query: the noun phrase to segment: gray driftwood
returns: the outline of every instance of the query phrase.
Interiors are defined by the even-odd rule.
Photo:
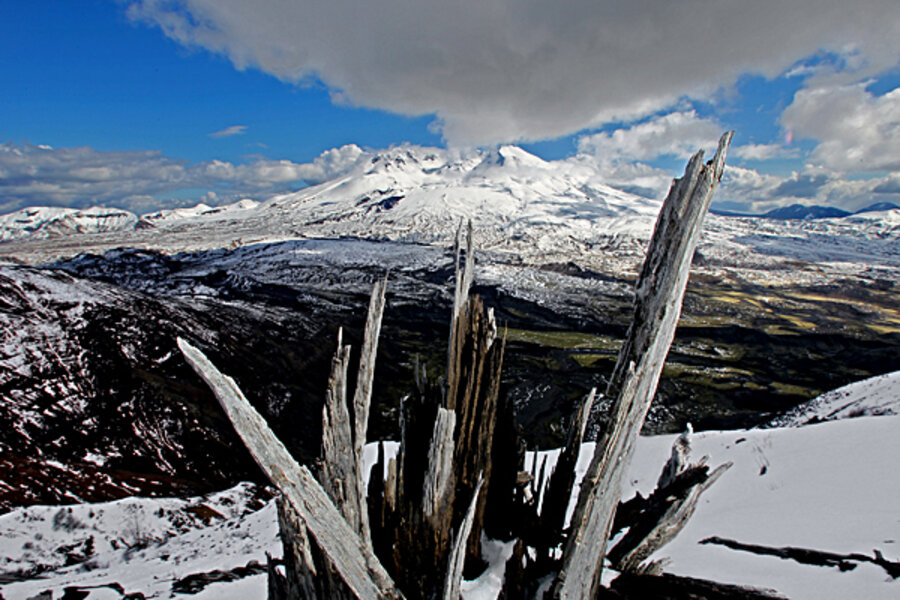
[[[711,472],[707,466],[708,456],[704,456],[695,464],[690,464],[690,424],[687,431],[677,438],[673,445],[670,458],[664,466],[653,493],[645,500],[639,494],[625,505],[624,513],[631,512],[630,516],[618,514],[613,526],[613,532],[624,526],[628,526],[628,531],[607,556],[614,568],[620,572],[643,573],[659,573],[662,564],[644,562],[657,550],[673,539],[684,527],[696,509],[700,496],[732,466],[731,462],[724,463]]]
[[[599,440],[581,488],[569,538],[565,548],[562,567],[554,585],[554,596],[561,599],[586,600],[596,597],[599,590],[604,556],[611,526],[620,495],[621,480],[632,455],[634,443],[642,427],[675,332],[691,262],[704,218],[714,191],[723,174],[725,157],[733,132],[729,132],[721,137],[716,155],[709,163],[704,164],[702,150],[692,157],[682,178],[674,181],[661,210],[635,290],[634,317],[607,388],[606,397],[614,399],[612,421]]]
[[[187,361],[210,387],[255,460],[270,480],[282,493],[287,501],[312,534],[312,538],[329,560],[349,588],[361,600],[399,598],[403,597],[369,547],[350,526],[306,467],[298,464],[268,426],[263,418],[250,404],[232,379],[218,371],[202,352],[180,338],[177,343]]]

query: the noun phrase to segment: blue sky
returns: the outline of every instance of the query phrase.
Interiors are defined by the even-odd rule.
[[[690,152],[711,145],[725,128],[737,131],[719,207],[753,212],[796,202],[858,208],[876,201],[900,202],[900,5],[894,0],[861,0],[849,9],[817,9],[816,0],[760,1],[750,10],[704,0],[706,23],[674,3],[605,0],[546,3],[524,0],[461,0],[454,8],[435,0],[316,3],[269,0],[33,0],[0,5],[0,213],[31,205],[113,205],[142,211],[200,201],[224,202],[294,189],[337,173],[359,155],[351,145],[374,149],[402,143],[444,146],[486,146],[515,142],[547,160],[592,160],[613,185],[650,196],[661,195]]]

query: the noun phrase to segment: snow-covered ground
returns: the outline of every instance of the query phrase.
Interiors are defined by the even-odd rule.
[[[897,509],[900,485],[895,463],[900,453],[900,416],[844,420],[796,428],[702,433],[693,437],[694,456],[710,455],[713,466],[731,460],[735,465],[701,497],[700,506],[688,525],[671,544],[659,550],[653,558],[671,557],[668,572],[720,581],[774,589],[792,599],[900,598],[900,580],[892,580],[882,568],[864,563],[845,573],[835,568],[805,565],[771,556],[761,556],[716,545],[701,545],[697,542],[713,536],[770,547],[790,546],[842,554],[861,553],[873,556],[873,549],[881,550],[888,561],[900,560],[900,513]],[[669,452],[673,436],[641,438],[631,469],[631,489],[649,493]]]
[[[771,556],[762,556],[698,542],[712,536],[770,547],[792,546],[842,554],[882,552],[888,561],[900,560],[900,514],[897,510],[900,482],[895,463],[900,452],[900,415],[884,415],[832,421],[816,424],[744,431],[703,432],[692,437],[693,457],[708,455],[713,466],[731,460],[735,465],[702,497],[699,508],[683,532],[652,558],[670,557],[667,572],[772,589],[793,599],[900,598],[900,580],[892,580],[880,566],[864,563],[847,572],[835,568],[805,565]],[[254,512],[247,502],[249,488],[243,485],[218,495],[186,500],[129,499],[105,504],[22,508],[0,517],[0,570],[6,573],[42,565],[49,568],[37,579],[3,584],[2,593],[6,600],[26,599],[48,589],[58,598],[65,587],[119,583],[126,593],[142,592],[148,598],[171,597],[172,583],[191,574],[233,570],[254,561],[265,565],[265,554],[281,555],[273,502]],[[676,436],[640,437],[622,497],[651,492]],[[223,600],[265,597],[266,575],[259,573],[231,581],[209,583],[196,597]],[[885,398],[900,396],[900,372],[855,385],[853,398],[857,406],[885,406]],[[464,584],[464,597],[470,600],[494,597],[499,581],[496,570],[480,580]],[[83,549],[86,538],[93,537],[94,557],[82,564],[64,566],[67,552]],[[594,445],[585,444],[578,468],[586,469]],[[91,600],[121,595],[106,588],[92,592]],[[810,406],[824,406],[824,401],[817,398]],[[502,546],[491,549],[501,557]]]
[[[66,506],[35,506],[19,509],[0,517],[0,589],[7,600],[18,598],[26,599],[50,589],[56,598],[61,597],[64,588],[72,586],[99,586],[116,583],[128,594],[139,592],[150,598],[170,597],[173,583],[190,575],[245,566],[254,559],[265,565],[265,552],[281,553],[274,502],[263,503],[254,485],[241,484],[232,489],[205,497],[182,499],[128,498],[112,502]],[[265,598],[265,574],[249,577],[262,592],[241,596],[247,585],[219,584],[218,591],[227,593],[226,598]],[[66,567],[67,557],[73,553],[84,554],[88,546],[92,556],[84,562]],[[20,582],[4,581],[4,575],[9,576],[18,572],[33,572],[36,576]],[[99,589],[91,594],[91,598],[122,597],[108,589]]]

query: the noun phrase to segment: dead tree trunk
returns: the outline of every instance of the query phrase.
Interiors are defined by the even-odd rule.
[[[317,464],[317,478],[333,503],[367,548],[372,549],[366,495],[363,456],[376,354],[385,301],[386,279],[375,283],[370,300],[361,353],[356,389],[351,406],[348,400],[348,374],[351,348],[343,344],[342,331],[338,331],[337,348],[333,358],[322,418],[322,455]],[[287,566],[282,586],[287,590],[315,590],[314,597],[353,598],[353,594],[315,542],[307,540],[304,523],[285,504],[281,509],[280,528],[286,556],[306,556],[308,564]]]
[[[279,504],[279,519],[285,551],[283,576],[269,564],[271,598],[395,598],[402,590],[412,598],[458,600],[465,562],[478,554],[484,519],[487,483],[492,471],[493,434],[498,416],[499,378],[505,341],[498,334],[492,312],[468,292],[473,279],[474,260],[471,223],[466,236],[465,263],[458,234],[456,254],[456,280],[447,379],[433,384],[417,369],[418,390],[403,402],[400,455],[386,468],[389,476],[383,481],[384,453],[382,449],[367,503],[362,466],[374,361],[384,302],[384,281],[375,285],[369,308],[356,391],[351,404],[348,400],[349,347],[344,345],[339,331],[323,413],[323,450],[315,481],[307,468],[296,464],[230,379],[219,373],[199,351],[180,339],[179,344],[187,360],[209,384],[259,465],[285,496]],[[376,550],[398,582],[397,587],[374,554]]]
[[[587,600],[597,596],[607,541],[620,494],[622,476],[632,454],[634,443],[642,427],[656,388],[666,355],[673,339],[693,254],[699,238],[702,222],[724,169],[725,153],[734,133],[728,132],[721,138],[716,156],[704,166],[702,150],[692,157],[682,178],[674,181],[661,210],[642,270],[636,285],[634,316],[605,395],[614,399],[612,422],[599,440],[587,473],[583,481],[560,571],[554,586],[554,596],[563,599]]]
[[[492,468],[493,436],[498,413],[499,381],[504,342],[498,334],[492,311],[485,309],[478,297],[470,297],[469,288],[473,280],[474,258],[470,223],[467,233],[464,263],[458,234],[456,253],[456,278],[446,381],[430,382],[426,373],[416,370],[417,389],[402,402],[400,450],[396,459],[386,466],[382,455],[374,473],[390,472],[381,501],[370,489],[373,543],[401,588],[411,598],[433,599],[458,598],[463,565],[481,552],[479,546]]]
[[[337,510],[325,491],[306,467],[298,464],[243,395],[233,380],[219,372],[203,354],[184,340],[179,338],[178,345],[188,362],[210,387],[257,463],[270,480],[282,493],[289,504],[312,534],[311,538],[317,545],[355,596],[361,600],[394,599],[403,597],[370,548],[348,524],[343,515]]]

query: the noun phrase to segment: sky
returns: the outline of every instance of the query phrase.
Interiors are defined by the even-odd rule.
[[[690,154],[701,148],[711,151],[722,131],[736,130],[724,179],[714,205],[720,209],[756,213],[795,203],[834,206],[853,211],[877,202],[900,202],[900,3],[895,0],[668,0],[415,0],[28,0],[5,0],[0,7],[0,213],[31,206],[118,206],[138,213],[204,202],[217,205],[247,197],[259,200],[337,176],[367,151],[403,144],[461,148],[517,144],[545,159],[593,163],[612,186],[650,197],[662,197]]]

